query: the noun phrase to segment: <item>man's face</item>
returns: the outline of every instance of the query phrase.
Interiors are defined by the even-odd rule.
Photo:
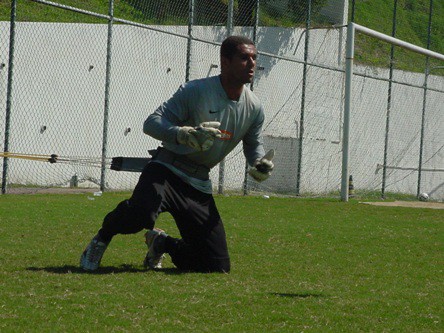
[[[237,46],[237,51],[238,50],[231,60],[226,58],[222,58],[222,69],[223,75],[225,75],[234,83],[244,84],[252,82],[252,81],[256,67],[256,63],[257,51],[254,45],[245,44],[241,44]]]

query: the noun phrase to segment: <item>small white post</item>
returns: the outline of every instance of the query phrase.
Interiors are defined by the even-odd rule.
[[[349,168],[348,169],[349,155],[350,115],[351,111],[352,82],[353,70],[354,48],[354,42],[355,28],[354,23],[350,22],[347,27],[346,54],[345,86],[344,107],[343,132],[342,159],[341,193],[341,201],[348,201],[348,190]]]

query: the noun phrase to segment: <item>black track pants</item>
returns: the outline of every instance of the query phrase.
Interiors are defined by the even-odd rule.
[[[173,217],[179,230],[182,239],[167,238],[166,245],[166,251],[171,257],[173,262],[179,269],[192,271],[207,272],[230,272],[230,263],[224,227],[213,198],[211,194],[202,193],[183,181],[166,167],[156,162],[151,162],[144,169],[130,199],[123,201],[105,217],[100,234],[105,239],[110,239],[117,234],[131,234],[139,232],[144,229],[152,229],[159,214],[163,212],[169,212]]]

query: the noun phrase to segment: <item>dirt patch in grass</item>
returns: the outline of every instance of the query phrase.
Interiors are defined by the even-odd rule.
[[[391,206],[406,207],[421,208],[440,209],[444,209],[444,203],[438,202],[431,202],[411,201],[394,201],[390,202],[362,202],[360,203],[379,206]]]
[[[7,190],[7,194],[74,194],[91,193],[96,192],[101,190],[97,188],[49,188],[27,187],[20,187],[14,188],[14,187]]]

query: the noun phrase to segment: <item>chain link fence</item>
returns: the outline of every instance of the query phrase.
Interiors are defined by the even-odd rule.
[[[349,16],[359,17],[361,5],[342,0],[240,0],[234,1],[182,0],[112,1],[99,7],[94,2],[18,0],[11,3],[11,16],[0,22],[0,100],[2,111],[0,135],[4,143],[4,152],[0,164],[2,171],[2,193],[10,192],[16,187],[88,187],[106,190],[131,190],[137,182],[138,173],[109,170],[113,156],[148,157],[148,151],[160,143],[142,133],[142,121],[185,81],[219,74],[219,45],[228,35],[243,34],[256,41],[259,54],[255,79],[251,87],[263,102],[266,113],[264,131],[265,149],[276,148],[275,173],[266,183],[258,184],[245,176],[245,161],[240,145],[210,174],[214,187],[221,193],[246,193],[254,191],[311,196],[339,196],[341,184],[341,167],[346,23]],[[357,144],[351,148],[350,171],[355,178],[356,191],[389,191],[415,194],[418,187],[418,164],[409,164],[411,176],[398,181],[403,170],[393,169],[383,177],[377,166],[400,167],[394,161],[405,153],[394,145],[388,152],[389,160],[384,162],[384,144],[375,145],[372,128],[382,129],[383,143],[388,96],[387,73],[391,61],[372,67],[367,50],[359,52],[356,82],[361,84],[354,94],[358,111],[361,102],[364,116],[357,111],[351,140]],[[428,186],[423,191],[434,191],[434,198],[444,198],[443,173],[438,170],[444,159],[442,110],[444,91],[442,77],[428,71],[427,114],[439,121],[425,124],[424,142],[433,137],[433,144],[424,149],[427,172],[420,181]],[[393,113],[400,112],[397,127],[390,126],[390,137],[395,141],[420,143],[407,138],[413,125],[421,129],[424,72],[414,74],[416,82],[407,95],[411,97],[412,117],[401,116],[405,104],[393,102]],[[404,80],[398,77],[418,68],[404,68],[414,60],[425,66],[425,60],[406,56],[396,70],[391,95],[396,96],[397,85],[404,86]],[[407,152],[413,161],[421,155],[419,149]],[[405,103],[404,90],[397,98]],[[381,112],[375,112],[376,100],[380,105]],[[363,45],[369,41],[363,38],[357,41]],[[441,64],[431,61],[433,69]],[[384,59],[390,56],[390,52],[380,56]],[[382,79],[374,80],[376,71]],[[57,163],[50,158],[57,154]]]

